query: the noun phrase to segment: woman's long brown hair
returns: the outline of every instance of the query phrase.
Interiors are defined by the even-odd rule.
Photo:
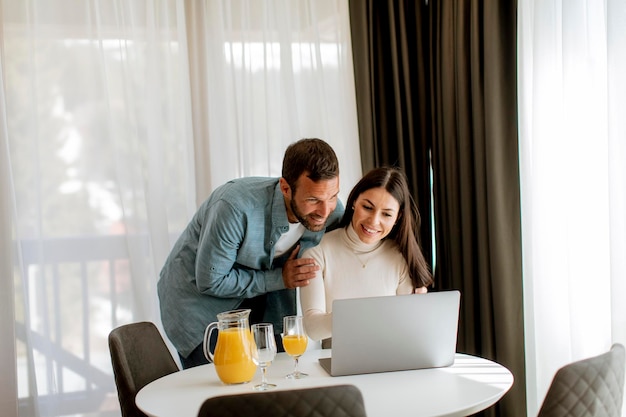
[[[354,212],[354,204],[358,197],[367,190],[375,188],[383,188],[393,196],[398,202],[400,207],[398,219],[391,231],[385,238],[394,240],[397,244],[401,253],[407,262],[409,272],[414,288],[426,287],[432,284],[433,280],[430,268],[425,259],[419,244],[418,235],[420,224],[420,217],[418,209],[409,191],[405,174],[399,168],[389,167],[382,167],[373,169],[363,176],[351,191],[345,206],[345,210],[340,225],[346,227],[351,223]]]

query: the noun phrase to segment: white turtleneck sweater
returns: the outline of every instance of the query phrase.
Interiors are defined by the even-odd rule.
[[[310,285],[300,288],[300,298],[306,332],[312,340],[321,340],[332,336],[332,302],[336,299],[355,298],[414,293],[406,262],[394,241],[384,240],[371,244],[366,244],[361,241],[351,225],[346,228],[337,229],[324,235],[319,245],[302,253],[302,258],[313,258],[320,267],[316,277],[310,281]]]

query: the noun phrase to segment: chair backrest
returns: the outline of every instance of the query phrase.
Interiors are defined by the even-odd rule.
[[[336,417],[366,417],[362,394],[355,385],[341,385],[281,391],[271,391],[214,397],[206,400],[202,405],[199,411],[198,417]]]
[[[174,360],[157,327],[152,322],[139,322],[121,326],[111,331],[108,339],[113,371],[123,417],[146,417],[135,405],[135,397],[138,391],[149,383],[163,376],[170,374],[179,370],[178,366]]]
[[[571,363],[560,368],[555,375],[537,417],[621,417],[624,387],[624,379],[626,366],[624,345],[614,344],[609,352],[590,358]]]

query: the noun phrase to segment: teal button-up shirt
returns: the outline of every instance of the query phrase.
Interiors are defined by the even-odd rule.
[[[289,255],[290,251],[278,258],[274,258],[274,247],[281,235],[289,230],[289,226],[284,199],[279,186],[278,178],[249,177],[233,180],[217,188],[198,210],[175,244],[161,271],[158,287],[162,322],[167,335],[180,354],[186,357],[202,342],[204,330],[209,323],[217,320],[217,313],[237,308],[243,300],[267,293],[266,308],[263,320],[274,324],[276,330],[282,329],[282,317],[296,313],[296,302],[295,289],[285,289],[282,277],[282,266]],[[299,242],[301,253],[319,243],[324,233],[305,230]],[[338,201],[336,209],[329,217],[326,232],[336,228],[344,210],[342,203]]]

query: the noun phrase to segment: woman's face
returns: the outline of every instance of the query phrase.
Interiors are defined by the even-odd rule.
[[[357,198],[354,204],[354,213],[352,219],[351,224],[362,242],[367,243],[374,243],[381,240],[390,233],[398,218],[400,206],[397,200],[388,192],[383,188],[372,188],[360,194]]]

